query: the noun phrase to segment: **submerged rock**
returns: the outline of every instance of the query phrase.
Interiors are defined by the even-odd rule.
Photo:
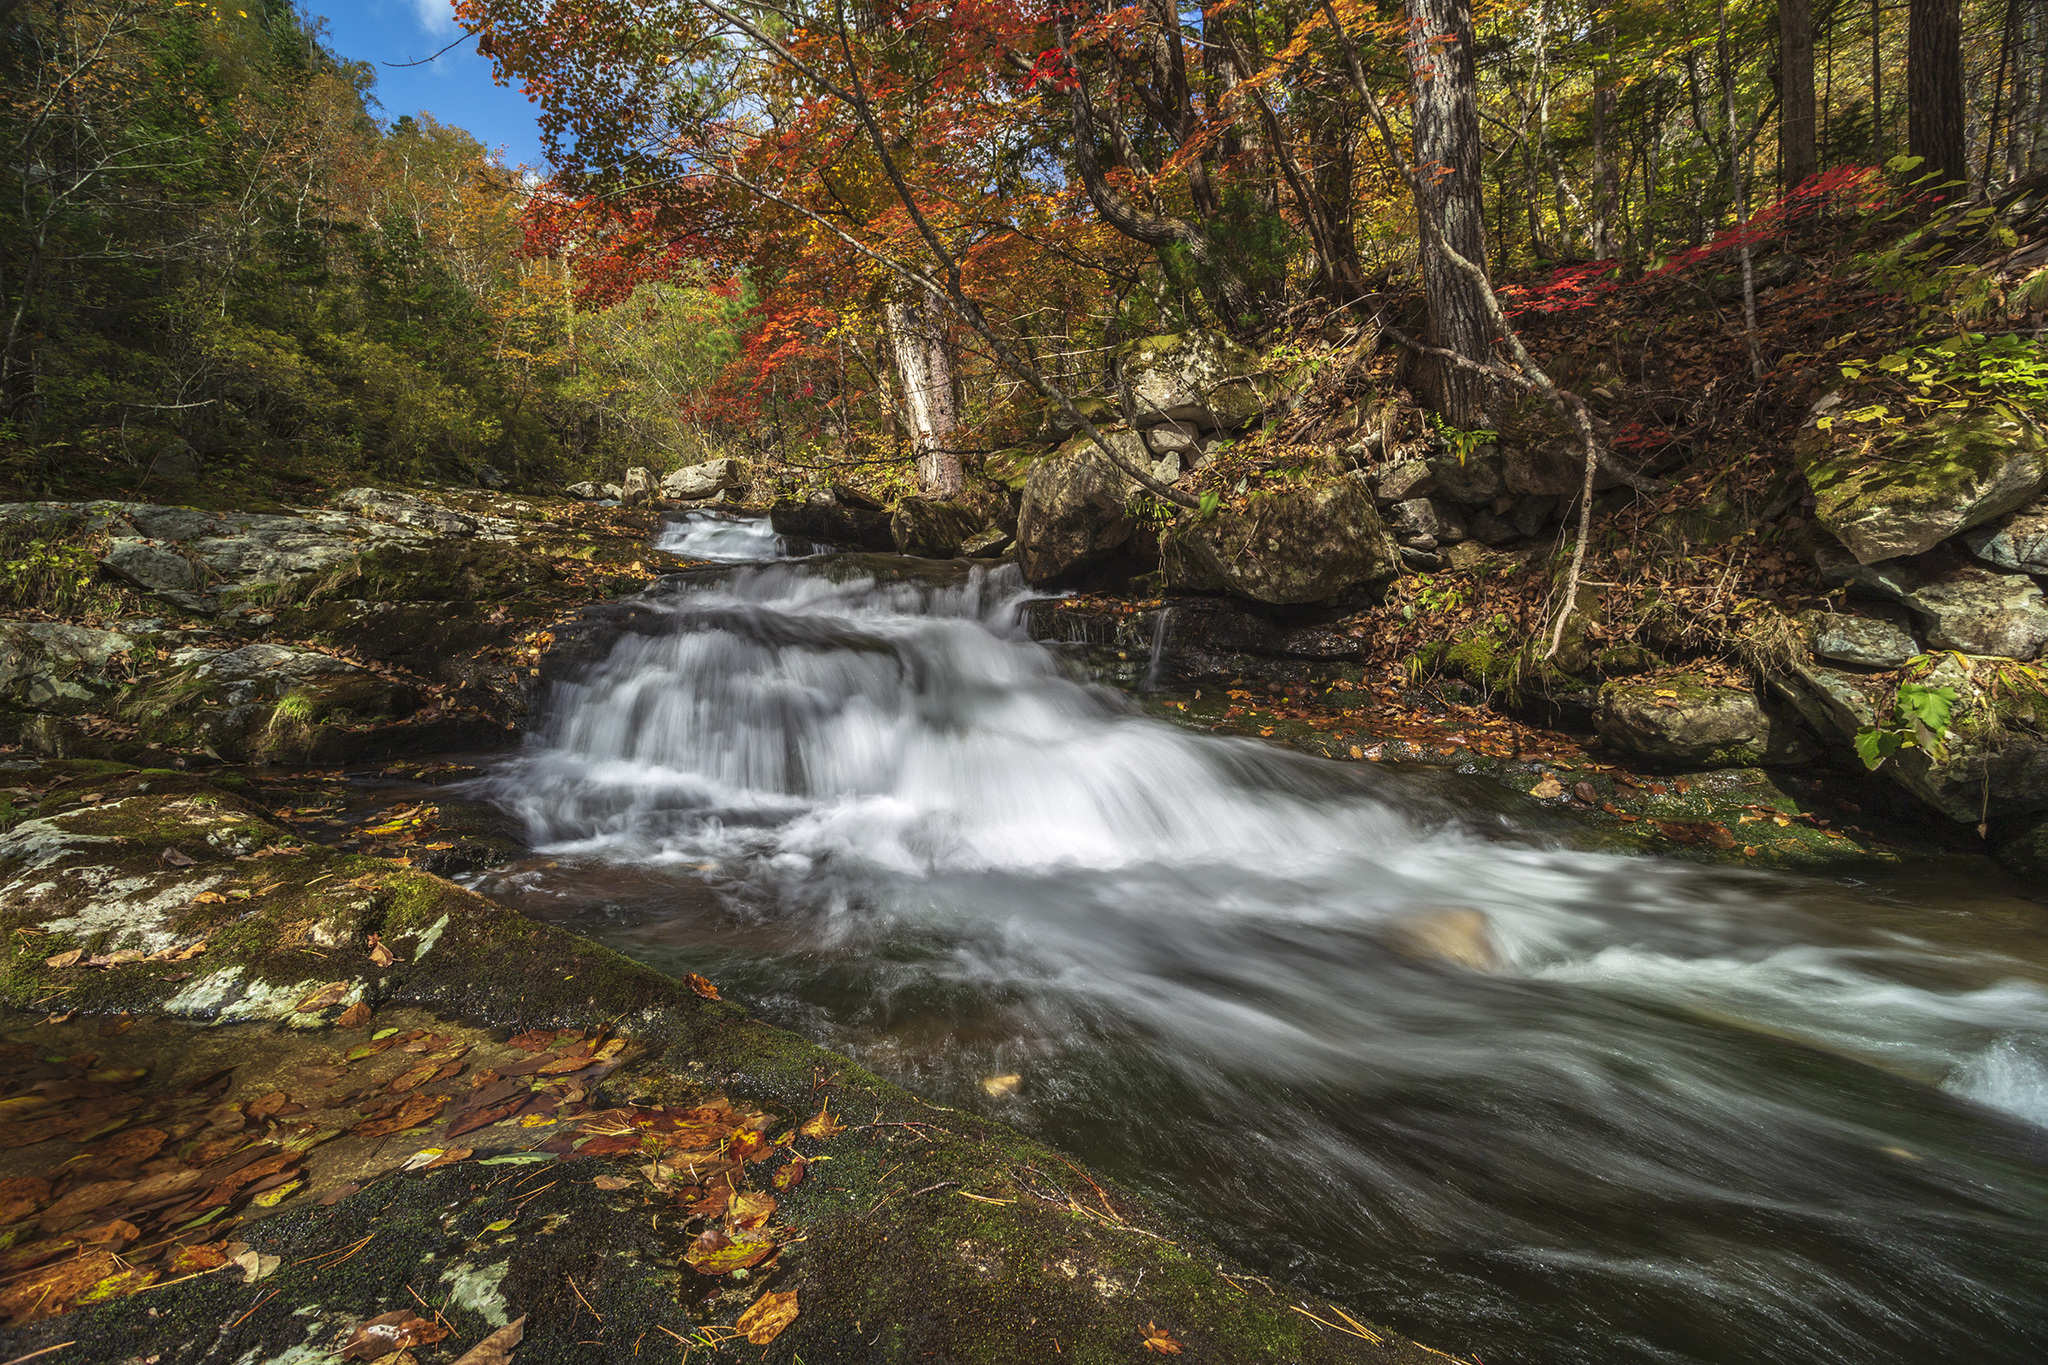
[[[1491,931],[1491,923],[1486,913],[1470,908],[1443,908],[1416,912],[1395,924],[1389,934],[1389,942],[1400,954],[1420,961],[1441,962],[1479,972],[1497,972],[1502,961]]]

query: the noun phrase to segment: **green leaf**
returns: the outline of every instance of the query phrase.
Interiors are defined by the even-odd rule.
[[[554,1161],[558,1158],[552,1153],[522,1151],[509,1153],[480,1160],[474,1164],[481,1165],[516,1164],[525,1164]]]
[[[1853,740],[1855,749],[1866,768],[1874,771],[1903,745],[1903,737],[1896,731],[1872,726],[1859,729]]]

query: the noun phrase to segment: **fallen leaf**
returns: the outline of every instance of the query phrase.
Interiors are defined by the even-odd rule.
[[[432,1320],[423,1318],[408,1310],[398,1310],[369,1320],[358,1327],[342,1353],[342,1360],[367,1361],[376,1360],[414,1346],[436,1342],[450,1335],[449,1329]]]
[[[702,1275],[724,1275],[759,1264],[775,1252],[777,1246],[771,1234],[762,1230],[739,1230],[729,1235],[719,1229],[712,1229],[694,1239],[684,1254],[684,1260]]]
[[[232,1263],[241,1269],[244,1283],[255,1283],[277,1272],[282,1263],[280,1256],[263,1254],[251,1249],[231,1258]]]
[[[845,1125],[829,1113],[829,1100],[815,1116],[801,1126],[800,1131],[805,1136],[820,1140],[829,1139],[844,1131]]]
[[[394,1110],[381,1117],[359,1124],[349,1130],[353,1135],[370,1137],[383,1136],[417,1126],[435,1117],[449,1102],[450,1096],[412,1094]]]
[[[1551,799],[1562,795],[1564,789],[1553,774],[1547,773],[1529,790],[1529,794],[1540,799]]]
[[[169,866],[178,867],[188,867],[196,865],[198,860],[184,853],[175,847],[167,846],[160,855],[160,861]]]
[[[1574,799],[1586,805],[1594,805],[1598,803],[1598,796],[1597,791],[1590,782],[1580,781],[1572,788]]]
[[[204,940],[187,945],[170,947],[150,956],[147,960],[154,962],[183,962],[207,952],[208,944]]]
[[[45,959],[45,965],[54,968],[67,968],[79,962],[85,955],[83,949],[72,949]]]
[[[691,973],[685,977],[686,982],[696,994],[706,999],[716,1001],[722,999],[717,986],[701,974]]]
[[[1182,1343],[1154,1322],[1148,1322],[1148,1327],[1142,1343],[1148,1351],[1164,1354],[1181,1354],[1184,1348]]]
[[[339,1003],[351,991],[351,983],[346,981],[335,981],[322,986],[300,1001],[295,1008],[297,1012],[313,1012],[327,1008]]]
[[[626,1178],[614,1176],[599,1176],[592,1182],[597,1189],[608,1191],[616,1191],[632,1187],[633,1182]]]
[[[225,904],[228,898],[221,893],[209,890],[199,893],[193,897],[193,904]]]
[[[527,1318],[523,1315],[487,1337],[457,1359],[452,1365],[509,1365],[515,1348],[523,1338],[523,1325]]]
[[[247,1104],[246,1111],[250,1117],[273,1117],[292,1104],[290,1096],[283,1091],[273,1091]]]
[[[806,1160],[801,1157],[793,1157],[790,1161],[775,1170],[770,1180],[776,1189],[785,1191],[801,1183],[806,1173]]]
[[[336,1027],[343,1029],[356,1029],[366,1024],[372,1016],[373,1012],[366,1002],[358,1001],[352,1005],[337,1018]]]
[[[799,1314],[796,1290],[785,1292],[767,1291],[738,1320],[736,1326],[752,1345],[769,1345]]]
[[[1654,689],[1653,696],[1660,698],[1676,698],[1680,695],[1676,690],[1670,689]]]
[[[397,960],[391,950],[383,944],[379,935],[371,932],[367,939],[371,959],[378,967],[388,967],[394,964]]]
[[[1021,1084],[1021,1075],[1014,1073],[984,1077],[980,1083],[984,1093],[991,1097],[1004,1097],[1015,1093]]]
[[[732,1198],[728,1215],[736,1226],[750,1229],[759,1227],[768,1221],[777,1208],[777,1202],[773,1195],[760,1191],[747,1190],[739,1192]]]

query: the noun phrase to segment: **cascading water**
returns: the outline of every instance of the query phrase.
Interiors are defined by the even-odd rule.
[[[765,519],[705,509],[684,512],[667,522],[653,544],[656,549],[694,558],[735,562],[766,561],[788,557],[792,548],[787,538],[777,535]]]
[[[2048,1005],[2037,914],[1986,886],[1979,914],[1957,912],[1953,885],[1862,887],[1576,850],[1480,779],[1384,772],[1181,730],[1068,673],[1015,624],[1023,589],[1009,569],[942,580],[819,561],[733,569],[650,593],[667,633],[634,633],[557,698],[545,736],[491,779],[497,799],[524,816],[551,862],[495,877],[490,888],[672,971],[703,971],[762,1012],[950,1104],[974,1104],[1060,1144],[1195,1220],[1237,1255],[1493,1365],[1511,1361],[2022,1361],[2048,1342]],[[1016,1093],[991,1100],[980,1079],[1019,1074]]]

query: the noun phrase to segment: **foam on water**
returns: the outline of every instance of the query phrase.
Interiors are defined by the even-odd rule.
[[[2048,1244],[2048,1190],[2028,1124],[2048,1124],[2048,993],[2038,966],[1817,912],[1817,883],[1577,850],[1527,831],[1477,784],[1429,783],[1175,728],[1069,673],[1016,624],[1024,591],[1012,568],[938,584],[779,565],[740,569],[648,599],[673,617],[668,634],[634,633],[555,699],[551,726],[492,786],[551,856],[671,874],[716,891],[716,902],[652,895],[603,911],[620,945],[684,969],[714,961],[764,1010],[956,1103],[973,1098],[975,1075],[1024,1067],[1033,1080],[1009,1116],[1140,1181],[1227,1240],[1420,1328],[1450,1312],[1489,1359],[1767,1359],[1880,1360],[1900,1340],[1939,1360],[1955,1331],[1981,1362],[2048,1339],[2048,1300],[2019,1268]],[[1483,912],[1491,973],[1414,959],[1411,929],[1452,909]],[[756,533],[697,525],[695,545]],[[2015,1176],[2011,1143],[2033,1152]]]
[[[654,542],[654,548],[689,557],[730,562],[761,562],[791,557],[786,539],[776,534],[766,518],[703,509],[684,512],[667,520]]]

